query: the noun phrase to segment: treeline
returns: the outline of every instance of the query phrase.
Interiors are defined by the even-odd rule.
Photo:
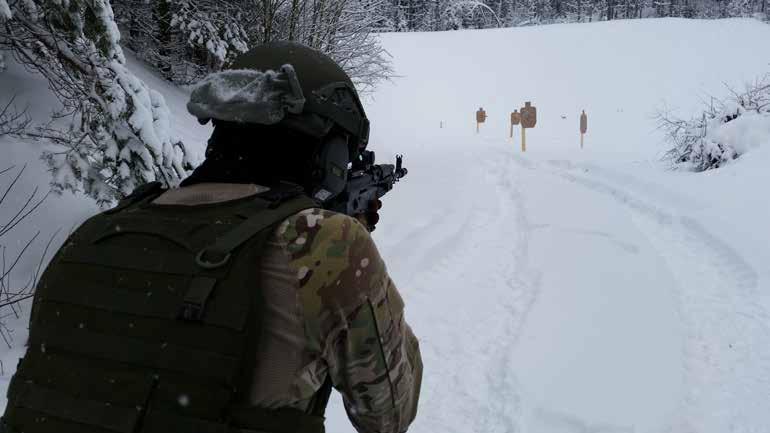
[[[343,65],[363,92],[371,89],[378,81],[391,75],[388,57],[371,34],[380,32],[433,31],[524,26],[554,23],[582,22],[661,17],[707,18],[752,17],[768,19],[768,0],[113,0],[112,4],[120,30],[123,45],[156,67],[167,79],[181,84],[194,83],[209,72],[219,70],[236,55],[255,45],[274,40],[295,40],[325,52]]]
[[[382,19],[377,23],[376,30],[386,32],[455,30],[470,28],[512,27],[557,23],[604,21],[609,20],[666,17],[703,18],[755,17],[766,20],[768,16],[768,0],[482,0],[387,0],[381,11]]]

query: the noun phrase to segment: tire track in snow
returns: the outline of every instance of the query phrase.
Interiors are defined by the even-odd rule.
[[[510,293],[501,299],[503,307],[507,310],[508,330],[506,337],[500,341],[501,345],[498,350],[498,369],[490,373],[488,379],[498,401],[505,402],[515,395],[516,406],[515,421],[512,413],[508,415],[508,425],[512,428],[506,431],[518,431],[522,420],[522,412],[518,382],[512,366],[512,357],[528,314],[534,305],[540,290],[541,275],[531,268],[529,262],[529,243],[531,234],[534,228],[528,219],[519,182],[512,178],[505,151],[497,155],[490,155],[491,159],[487,168],[490,181],[496,185],[495,194],[498,198],[501,207],[514,210],[514,220],[504,219],[500,222],[515,233],[515,237],[510,243],[496,244],[501,248],[500,255],[510,255],[513,245],[513,262],[512,271],[501,274]],[[497,410],[503,414],[507,409],[503,406]]]
[[[714,234],[692,216],[674,214],[658,203],[646,200],[620,187],[609,184],[584,172],[576,175],[571,164],[551,163],[557,169],[545,171],[596,192],[610,196],[630,210],[633,222],[641,230],[668,265],[678,284],[679,309],[687,333],[684,345],[686,392],[681,423],[672,429],[679,433],[765,432],[767,427],[762,421],[770,410],[770,326],[770,315],[760,302],[760,292],[757,272],[734,248]],[[532,167],[532,162],[516,156],[515,161],[523,167]]]
[[[426,371],[432,372],[424,378],[420,415],[413,431],[444,431],[451,432],[508,433],[521,431],[521,411],[517,380],[512,367],[511,357],[520,329],[537,293],[537,279],[527,271],[528,220],[517,202],[517,188],[508,177],[509,171],[491,154],[472,168],[472,187],[457,192],[458,202],[470,211],[447,216],[442,227],[429,235],[431,241],[422,243],[412,265],[417,264],[419,268],[406,283],[417,289],[410,296],[410,311],[420,311],[422,316],[409,318],[421,338]],[[440,258],[434,261],[433,254],[438,254]],[[436,236],[440,230],[446,237]]]

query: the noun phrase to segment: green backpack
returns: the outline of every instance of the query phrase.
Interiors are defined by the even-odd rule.
[[[281,187],[259,195],[222,203],[196,206],[156,205],[149,203],[164,191],[156,182],[138,191],[111,210],[89,219],[68,239],[47,268],[38,285],[30,323],[29,348],[9,386],[7,412],[0,421],[0,433],[322,433],[325,408],[331,388],[328,381],[318,393],[308,413],[293,409],[267,410],[248,406],[262,301],[256,266],[264,243],[280,221],[304,209],[318,206],[294,186]]]

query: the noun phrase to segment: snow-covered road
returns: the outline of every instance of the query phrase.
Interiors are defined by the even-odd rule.
[[[511,142],[470,136],[471,147],[447,136],[439,170],[418,174],[436,159],[434,153],[412,155],[414,182],[396,204],[427,210],[404,221],[385,223],[380,245],[398,283],[406,293],[409,319],[421,338],[426,372],[420,415],[412,431],[483,432],[738,432],[763,431],[770,405],[766,396],[770,377],[769,316],[759,301],[757,271],[731,246],[694,217],[701,203],[645,180],[596,164],[563,159],[563,153],[539,152],[520,153]],[[350,431],[339,400],[329,411],[333,431]]]
[[[548,165],[522,157],[508,158],[511,175],[522,186],[524,207],[531,221],[530,262],[543,276],[538,300],[530,314],[513,357],[528,407],[524,420],[524,431],[553,432],[596,431],[662,432],[677,409],[682,393],[682,332],[672,288],[675,284],[672,274],[644,234],[635,225],[632,214],[621,203],[552,172]]]
[[[627,272],[623,298],[606,307],[611,311],[622,311],[629,316],[614,318],[615,327],[623,327],[624,342],[607,353],[625,358],[627,354],[618,355],[615,351],[628,351],[635,360],[614,367],[622,375],[613,379],[626,385],[615,393],[619,405],[654,411],[637,413],[643,416],[634,431],[684,431],[688,432],[765,431],[770,410],[770,346],[770,316],[763,298],[757,269],[718,231],[721,226],[703,223],[696,215],[698,206],[685,197],[677,197],[667,190],[653,187],[626,174],[620,175],[595,164],[575,164],[565,161],[547,161],[544,165],[556,168],[546,170],[593,195],[611,201],[605,206],[597,206],[604,213],[620,206],[619,218],[632,226],[621,232],[626,236],[636,233],[646,244],[636,251],[640,265],[623,264],[594,267],[594,272]],[[664,418],[665,410],[674,411],[671,418]],[[593,200],[583,202],[590,207],[599,202]],[[642,333],[631,332],[637,325]],[[613,327],[609,321],[602,326]]]

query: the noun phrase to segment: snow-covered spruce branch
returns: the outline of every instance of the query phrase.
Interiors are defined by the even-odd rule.
[[[44,76],[64,108],[57,113],[69,119],[67,127],[50,125],[29,136],[44,138],[56,137],[43,155],[53,174],[52,185],[55,191],[83,191],[102,205],[107,205],[129,193],[140,184],[156,180],[172,185],[185,176],[190,167],[184,146],[171,132],[169,111],[162,96],[149,88],[128,70],[119,42],[120,38],[109,3],[105,0],[71,0],[68,5],[55,0],[8,1],[11,18],[6,18],[0,29],[0,47],[10,50],[20,63]]]
[[[247,35],[240,22],[241,13],[237,8],[229,6],[227,2],[217,1],[209,1],[177,0],[175,4],[175,10],[172,14],[170,25],[181,32],[190,47],[203,49],[207,52],[208,62],[208,71],[218,70],[227,62],[232,60],[238,54],[247,51],[248,47]]]

